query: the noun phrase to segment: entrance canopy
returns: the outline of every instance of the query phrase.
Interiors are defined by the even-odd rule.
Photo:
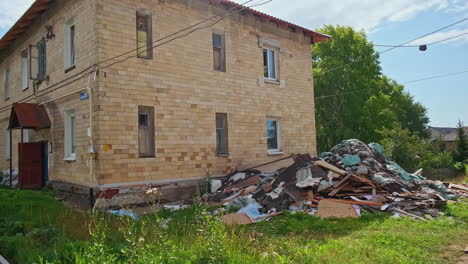
[[[17,129],[21,128],[28,129],[32,129],[47,128],[51,126],[51,123],[45,107],[41,105],[30,103],[14,103],[11,112],[10,116],[9,129]]]

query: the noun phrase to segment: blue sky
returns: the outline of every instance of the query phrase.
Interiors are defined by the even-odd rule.
[[[274,0],[267,4],[256,8],[261,11],[311,29],[319,28],[325,24],[348,25],[360,30],[365,30],[370,40],[377,44],[400,44],[462,19],[468,17],[468,0],[394,0],[388,1],[372,0]],[[468,70],[468,35],[459,38],[429,47],[427,51],[421,52],[416,48],[399,48],[381,55],[383,73],[401,83],[412,80],[439,75]],[[459,118],[468,126],[468,73],[459,75],[425,81],[405,84],[406,88],[417,100],[427,107],[432,126],[455,126]],[[6,32],[30,5],[34,0],[24,0],[12,1],[0,0],[0,37]],[[413,44],[421,44],[439,40],[463,33],[468,31],[468,21],[423,39]],[[263,2],[263,0],[254,0],[252,4]],[[247,0],[234,0],[240,4]],[[380,51],[386,48],[375,48]]]

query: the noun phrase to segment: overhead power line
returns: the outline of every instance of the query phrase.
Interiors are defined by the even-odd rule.
[[[464,32],[464,33],[448,38],[441,40],[425,44],[417,45],[404,45],[402,46],[390,45],[374,44],[374,46],[379,47],[400,47],[404,48],[409,47],[413,48],[416,47],[421,47],[419,46],[424,45],[428,46],[440,43],[451,40],[457,38],[462,37],[460,36],[468,35],[468,32]]]
[[[92,65],[79,72],[60,81],[48,87],[47,90],[39,95],[43,95],[52,92],[77,81],[99,70],[98,65],[102,64],[126,55],[144,48],[166,39],[171,38],[165,42],[152,46],[152,49],[169,43],[175,40],[182,38],[199,30],[205,29],[214,25],[226,18],[249,8],[263,5],[273,1],[274,0],[266,0],[257,4],[246,6],[245,5],[255,0],[249,0],[237,6],[235,6],[201,21],[170,34],[164,37],[154,41],[150,44],[131,50]],[[117,61],[103,67],[101,69],[110,67],[111,66],[125,61],[132,57],[136,57],[136,55],[132,55],[122,60]],[[197,26],[221,16],[221,18],[206,26],[195,28]],[[20,102],[28,101],[35,95],[35,93],[17,101]],[[193,28],[194,29],[180,36],[176,36],[176,35]],[[2,111],[9,108],[11,104],[0,109]]]
[[[465,74],[463,73],[468,73],[468,70],[463,71],[457,72],[445,74],[443,75],[438,75],[424,78],[413,80],[407,81],[402,84],[404,84],[417,82],[429,80],[434,79],[442,78],[451,76],[456,75]]]
[[[401,83],[404,84],[418,82],[435,79],[447,77],[468,73],[468,69],[464,71],[457,72],[440,75],[432,76],[419,79],[412,80]],[[342,93],[326,95],[322,96],[315,97],[315,99],[322,99],[327,98],[340,96],[350,94],[366,91],[372,90],[373,88],[369,89],[363,89],[346,92]]]
[[[468,20],[468,18],[463,18],[465,19],[460,20],[448,25],[438,29],[419,37],[390,48],[380,52],[377,52],[379,55],[395,49],[403,46],[415,41],[426,37],[434,34],[448,28]],[[319,73],[320,74],[324,74],[338,70],[350,65],[360,62],[368,58],[368,57],[360,59],[359,59],[342,65],[326,71]]]

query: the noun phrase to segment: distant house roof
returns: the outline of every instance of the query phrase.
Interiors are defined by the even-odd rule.
[[[447,142],[454,141],[456,140],[457,136],[457,128],[445,127],[430,127],[431,135],[431,140],[433,141],[439,139],[439,137],[442,137],[443,141]],[[468,136],[468,127],[464,127],[465,132]]]
[[[0,40],[0,51],[6,49],[32,25],[35,19],[41,16],[43,12],[50,8],[51,5],[54,0],[35,0],[31,6],[15,24],[10,29]],[[315,43],[327,41],[331,40],[331,36],[313,31],[269,15],[263,13],[247,7],[246,10],[261,18],[263,21],[273,21],[280,25],[284,25],[299,32],[300,30],[305,35],[311,38],[311,43]],[[223,4],[234,7],[243,7],[243,6],[228,0],[209,0],[211,4]]]

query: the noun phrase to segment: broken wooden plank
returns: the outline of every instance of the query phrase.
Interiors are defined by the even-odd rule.
[[[258,184],[261,180],[260,177],[256,176],[252,176],[252,177],[246,179],[239,182],[238,183],[231,186],[226,189],[225,192],[230,192],[234,190],[232,189],[241,189],[250,186]]]
[[[335,172],[343,176],[348,174],[348,172],[344,170],[340,169],[337,167],[322,160],[317,160],[319,161],[315,161],[314,164],[330,170]]]
[[[330,200],[338,202],[350,204],[367,205],[378,206],[382,206],[383,204],[384,203],[375,202],[361,201],[353,200],[335,199],[328,199]]]
[[[456,184],[450,183],[448,188],[451,189],[456,189],[468,192],[468,187],[464,187],[466,186]]]
[[[255,220],[267,218],[283,214],[284,212],[282,211],[280,212],[278,212],[262,216],[256,217]]]

